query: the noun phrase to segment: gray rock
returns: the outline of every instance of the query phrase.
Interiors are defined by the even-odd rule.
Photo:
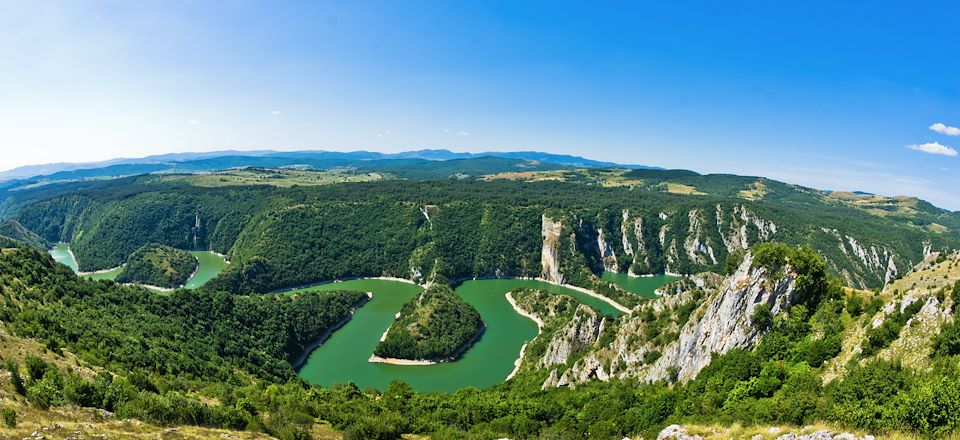
[[[765,331],[752,324],[753,311],[761,304],[770,304],[771,315],[775,316],[789,308],[794,299],[795,287],[795,274],[787,269],[783,277],[775,280],[768,278],[765,268],[752,268],[752,255],[748,253],[737,271],[726,280],[706,308],[700,319],[692,319],[683,327],[679,339],[668,345],[661,356],[645,375],[647,381],[668,380],[672,367],[679,368],[678,380],[683,381],[689,380],[710,363],[713,353],[722,354],[734,348],[750,348]]]
[[[670,425],[661,431],[657,436],[657,440],[665,440],[669,439],[678,440],[702,440],[702,437],[697,435],[690,435],[685,428],[679,425]]]

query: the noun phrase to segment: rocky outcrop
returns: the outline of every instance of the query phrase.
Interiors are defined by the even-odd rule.
[[[557,386],[572,386],[593,380],[606,380],[612,377],[624,378],[631,377],[642,377],[648,366],[649,357],[660,349],[656,343],[645,337],[651,324],[649,317],[663,316],[667,315],[673,317],[669,322],[657,324],[660,332],[664,334],[679,333],[680,323],[676,321],[675,310],[696,300],[693,293],[689,291],[668,295],[658,300],[643,303],[631,314],[620,319],[613,342],[609,346],[595,347],[581,359],[568,369],[559,372],[543,383],[544,387]]]
[[[662,355],[645,375],[645,379],[651,381],[674,379],[685,381],[695,377],[698,372],[709,364],[714,353],[721,354],[735,348],[748,348],[758,341],[764,330],[752,322],[755,310],[762,304],[769,304],[771,317],[788,309],[794,300],[795,286],[795,275],[788,270],[778,279],[770,279],[764,267],[754,268],[752,255],[748,253],[735,273],[726,279],[720,289],[706,306],[701,317],[688,321],[681,332],[679,339],[665,348]],[[676,372],[676,378],[669,377]]]
[[[790,432],[781,434],[782,430],[778,427],[772,427],[766,430],[769,437],[762,434],[753,435],[752,439],[759,439],[772,438],[777,435],[776,440],[874,440],[875,436],[867,435],[861,437],[847,432],[838,433],[828,430],[814,430],[809,425],[798,433]],[[657,440],[703,440],[702,436],[689,433],[689,429],[683,426],[674,424],[666,427],[657,435]],[[712,427],[708,434],[708,438],[735,438],[730,432],[724,432],[723,428],[717,429]]]
[[[756,241],[768,241],[773,239],[778,230],[776,224],[757,215],[742,205],[734,206],[730,212],[725,211],[724,207],[718,203],[715,208],[715,215],[717,226],[717,230],[727,251],[731,253],[737,251],[748,249],[751,245],[756,243],[751,241],[751,230],[755,231]]]
[[[573,357],[592,347],[603,333],[607,320],[593,309],[566,295],[550,293],[534,289],[523,289],[507,293],[507,299],[517,312],[535,321],[541,332],[532,342],[545,347],[539,357],[529,353],[517,367],[543,369],[565,364]],[[559,378],[555,367],[544,384],[544,388],[555,386],[559,383],[566,384],[568,380]]]
[[[721,281],[707,277],[676,284],[684,287],[682,292],[675,286],[671,294],[642,305],[618,321],[616,335],[610,345],[594,348],[567,370],[557,372],[553,380],[545,382],[545,386],[572,386],[592,380],[605,380],[612,377],[622,378],[637,377],[648,381],[669,380],[689,380],[710,363],[713,354],[722,354],[734,348],[748,349],[759,341],[766,329],[753,323],[755,310],[762,304],[770,305],[770,315],[774,316],[787,310],[795,299],[795,275],[788,265],[775,280],[763,267],[753,268],[753,256],[748,253],[735,273]],[[650,325],[657,329],[651,334]]]
[[[603,228],[597,228],[597,246],[600,260],[602,263],[605,271],[615,272],[619,272],[619,267],[616,256],[612,247],[605,239]]]
[[[555,332],[543,356],[538,363],[541,368],[559,364],[566,364],[571,355],[580,351],[590,346],[596,342],[603,330],[605,319],[599,315],[590,307],[580,304],[575,311],[572,319],[568,321],[565,325]]]
[[[687,429],[679,425],[670,425],[661,431],[657,436],[657,440],[702,440],[702,437],[698,435],[692,435],[688,433]]]
[[[703,266],[717,264],[717,259],[712,248],[709,244],[704,236],[704,231],[702,215],[699,210],[693,209],[688,212],[688,221],[689,225],[688,230],[684,244],[684,249],[689,259],[696,264]]]
[[[540,217],[542,222],[541,229],[541,233],[543,241],[541,252],[541,263],[542,269],[541,276],[545,279],[550,282],[562,284],[564,280],[563,276],[560,270],[560,239],[562,228],[562,223],[559,219],[555,221],[544,214]]]

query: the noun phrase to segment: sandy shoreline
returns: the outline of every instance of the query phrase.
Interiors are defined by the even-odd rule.
[[[291,365],[296,370],[300,369],[313,351],[329,339],[333,332],[340,329],[350,321],[358,308],[364,305],[373,298],[373,292],[365,292],[367,297],[366,299],[353,304],[349,313],[336,323],[329,328],[316,339],[308,345]]]
[[[382,342],[385,340],[389,331],[390,327],[388,325],[388,327],[384,332],[378,341]],[[399,319],[400,315],[402,314],[398,311],[395,315],[394,320]],[[384,358],[382,359],[386,359],[388,358]],[[392,322],[391,325],[392,327]]]
[[[76,274],[79,276],[87,276],[99,274],[106,273],[123,268],[126,265],[124,264],[119,265],[119,266],[111,268],[94,271],[86,272],[77,272]]]
[[[209,252],[220,257],[224,260],[224,263],[228,265],[231,264],[226,255],[210,250],[212,251],[207,251]]]
[[[519,307],[519,306],[516,302],[512,296],[511,292],[508,292],[504,295],[508,302],[517,313],[534,321],[537,325],[538,329],[538,333],[541,331],[544,325],[543,321],[537,316]]]
[[[192,273],[188,277],[185,282],[178,287],[176,288],[181,288],[185,286],[190,283],[190,282],[196,275],[199,271],[200,265],[200,261],[198,257],[194,256],[191,254],[195,259],[197,263],[197,265]]]
[[[539,277],[505,277],[501,278],[495,277],[462,277],[449,282],[451,286],[470,280],[493,280],[500,279],[505,280],[514,279],[538,281],[553,285],[570,289],[583,293],[606,302],[623,313],[629,314],[632,310],[614,300],[601,294],[585,288],[568,284],[559,283]]]
[[[168,288],[152,285],[147,284],[129,283],[124,283],[120,285],[134,287],[140,287],[145,288],[151,290],[163,292],[172,292],[178,288]]]
[[[542,332],[543,323],[541,319],[535,315],[519,307],[513,298],[510,291],[505,294],[506,299],[517,313],[532,320],[537,324],[538,332],[536,337],[539,337]],[[522,363],[525,353],[527,347],[530,342],[525,342],[520,349],[519,357],[515,360],[513,369],[506,378],[505,381],[512,379],[518,372]]]
[[[609,304],[620,311],[626,314],[631,313],[631,309],[608,297],[588,289],[582,287],[566,284],[558,283],[541,278],[534,278],[534,280],[540,281],[577,291],[601,300]]]
[[[385,358],[372,354],[368,361],[371,363],[381,363],[394,365],[413,366],[422,366],[454,361],[458,359],[471,347],[475,344],[478,339],[482,336],[486,329],[486,324],[482,322],[482,327],[473,338],[462,345],[450,356],[440,359],[415,359]],[[385,339],[387,332],[382,336]],[[400,317],[398,312],[397,317]]]
[[[384,277],[351,277],[339,279],[330,279],[312,283],[278,289],[266,293],[269,294],[274,294],[294,291],[323,285],[339,283],[347,281],[360,280],[378,280],[402,282],[408,284],[417,285],[422,287],[426,287],[418,284],[411,280],[402,278],[390,277]]]
[[[367,362],[374,363],[381,363],[394,365],[413,366],[417,366],[432,365],[438,363],[438,361],[422,360],[415,360],[392,358],[383,358],[375,355],[371,355]]]

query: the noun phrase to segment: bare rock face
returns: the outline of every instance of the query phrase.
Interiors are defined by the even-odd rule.
[[[874,436],[870,435],[866,435],[862,437],[846,432],[838,433],[828,430],[818,430],[813,432],[803,433],[785,433],[775,438],[778,440],[874,440]],[[690,434],[686,428],[680,425],[670,425],[663,429],[657,436],[657,440],[701,440],[702,436]],[[780,428],[773,427],[768,430],[770,437],[759,434],[752,438],[756,439],[769,438],[780,433]],[[709,438],[722,438],[722,433],[713,432]]]
[[[594,380],[607,380],[611,378],[641,378],[648,381],[667,380],[689,380],[710,363],[713,353],[722,354],[734,348],[748,349],[758,342],[765,331],[752,323],[755,309],[762,304],[769,304],[771,317],[789,308],[795,299],[795,274],[788,265],[777,279],[773,279],[763,267],[753,268],[753,255],[748,253],[736,272],[723,280],[704,280],[703,286],[710,290],[701,300],[689,290],[668,295],[642,305],[631,314],[620,318],[615,336],[609,345],[593,348],[568,369],[555,372],[542,386],[572,386]],[[677,338],[661,346],[655,345],[653,341],[639,337],[645,334],[650,314],[673,313],[694,300],[699,304],[682,325],[675,316],[662,328],[660,332],[678,332]],[[581,317],[581,323],[570,322],[566,331],[569,336],[576,325],[584,325]]]
[[[599,251],[599,259],[603,262],[604,270],[612,272],[619,272],[619,267],[616,256],[612,247],[605,238],[603,229],[598,227],[597,234],[597,247]]]
[[[672,369],[678,369],[676,379],[683,381],[689,380],[710,363],[713,353],[722,354],[734,348],[750,348],[758,341],[763,331],[751,322],[756,308],[762,304],[770,304],[772,317],[786,310],[793,302],[795,290],[795,274],[787,268],[781,278],[774,280],[768,279],[765,268],[752,268],[753,256],[748,253],[736,272],[726,279],[714,297],[707,305],[699,319],[691,319],[683,328],[678,340],[666,346],[661,356],[647,372],[644,379],[651,381],[671,379]]]
[[[541,253],[541,263],[542,269],[541,276],[548,281],[561,284],[565,281],[560,270],[560,262],[559,260],[561,242],[560,237],[562,229],[562,221],[555,221],[542,214],[542,233],[543,243]]]
[[[564,327],[557,331],[554,337],[550,342],[543,357],[539,363],[540,368],[558,364],[565,364],[571,355],[595,343],[602,332],[605,321],[603,317],[598,315],[592,308],[581,304],[577,308],[573,317]]]
[[[690,435],[685,428],[679,425],[670,425],[661,431],[657,436],[657,440],[702,440],[702,437],[697,435]]]

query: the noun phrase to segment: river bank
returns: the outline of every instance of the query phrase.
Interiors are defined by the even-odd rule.
[[[269,291],[267,294],[280,294],[330,285],[354,281],[371,280],[388,281],[399,282],[422,287],[426,287],[408,279],[393,277],[377,276],[379,277],[351,277],[336,279],[331,279],[290,287],[286,287]]]
[[[460,346],[449,356],[437,359],[414,359],[386,358],[378,356],[375,354],[371,355],[367,362],[374,363],[380,363],[394,365],[419,366],[431,365],[455,361],[461,357],[475,342],[479,340],[488,327],[483,323],[482,327],[471,339]],[[386,338],[387,332],[384,332],[381,342]],[[396,317],[399,317],[399,312]]]
[[[350,312],[339,321],[330,327],[319,336],[306,347],[291,364],[295,370],[299,370],[306,362],[313,351],[327,341],[331,335],[349,322],[353,317],[357,310],[368,302],[373,299],[373,293],[368,291],[365,298],[352,305]]]
[[[456,279],[450,282],[451,287],[468,280],[476,281],[479,280],[506,280],[513,279],[537,281],[556,286],[574,290],[605,302],[621,312],[627,314],[631,313],[631,309],[606,296],[586,288],[564,283],[560,283],[540,277],[525,277],[521,276],[515,277],[501,277],[485,276],[483,277],[465,277]]]
[[[542,334],[543,322],[538,316],[523,309],[518,305],[512,296],[512,292],[506,292],[505,297],[515,312],[534,321],[537,325],[537,335],[534,339]],[[525,351],[530,342],[529,340],[521,346],[519,357],[515,360],[513,369],[506,378],[505,381],[512,379],[518,372],[522,364],[523,359],[525,355]]]
[[[111,268],[94,271],[86,272],[77,272],[76,274],[79,276],[88,276],[107,273],[114,271],[120,270],[126,266],[126,264],[122,264],[118,266]]]

